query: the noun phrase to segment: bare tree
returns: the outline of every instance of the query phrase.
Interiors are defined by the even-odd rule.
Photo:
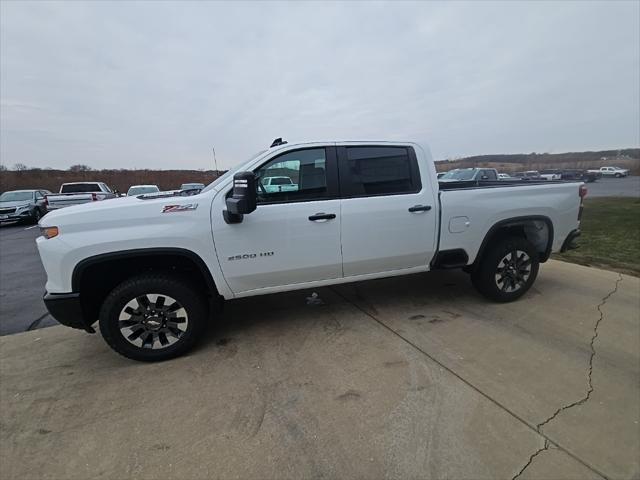
[[[6,166],[4,164],[0,164],[0,171],[6,171],[8,170]]]
[[[22,163],[16,163],[15,165],[14,163],[13,169],[17,171],[23,171],[28,170],[28,166]]]
[[[77,164],[70,167],[69,166],[69,171],[76,172],[81,172],[90,171],[93,169],[89,166],[84,164]]]

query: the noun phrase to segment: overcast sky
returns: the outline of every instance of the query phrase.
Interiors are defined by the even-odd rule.
[[[0,7],[1,30],[0,113],[0,156],[5,166],[20,162],[31,166],[65,168],[81,162],[96,168],[213,168],[211,146],[215,146],[220,169],[230,167],[269,145],[273,139],[409,139],[428,142],[436,159],[487,153],[554,152],[639,146],[640,138],[640,2],[567,2],[342,3],[92,2],[1,2]]]

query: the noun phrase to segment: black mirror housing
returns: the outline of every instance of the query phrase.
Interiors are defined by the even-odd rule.
[[[233,191],[231,197],[227,198],[226,202],[227,210],[223,211],[224,218],[227,223],[240,223],[244,214],[248,214],[254,211],[257,207],[256,175],[253,172],[245,171],[236,173],[233,180]]]

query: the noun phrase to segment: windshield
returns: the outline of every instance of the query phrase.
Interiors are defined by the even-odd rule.
[[[442,175],[441,179],[452,180],[472,180],[477,170],[471,168],[469,169],[455,169],[448,172],[443,176]]]
[[[33,199],[33,192],[10,191],[11,192],[6,192],[0,195],[0,202],[8,202],[25,201],[29,201]]]
[[[139,195],[149,193],[158,192],[159,188],[155,186],[146,186],[142,187],[131,187],[128,191],[127,195],[130,196]]]
[[[256,159],[268,150],[261,150],[252,156],[247,160],[233,167],[226,172],[224,174],[217,178],[204,189],[203,188],[203,192],[206,192],[210,190],[215,188],[222,183],[239,171],[240,167],[246,163]]]
[[[204,184],[198,183],[189,183],[185,184],[182,184],[180,188],[181,190],[196,189],[200,188],[200,189],[204,188]]]

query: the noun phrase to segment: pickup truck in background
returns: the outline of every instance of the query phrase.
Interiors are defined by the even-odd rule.
[[[540,171],[540,178],[544,180],[551,181],[561,180],[562,179],[562,175],[560,170],[551,169],[548,169]]]
[[[517,179],[528,181],[531,180],[540,180],[542,179],[540,173],[537,171],[534,170],[530,171],[526,171],[518,172],[514,173],[513,177]]]
[[[98,201],[117,197],[106,184],[101,182],[73,182],[62,184],[59,193],[46,195],[45,200],[48,212],[71,206]]]
[[[503,303],[516,300],[528,291],[549,254],[571,248],[580,233],[580,216],[586,191],[582,182],[488,181],[479,185],[477,181],[438,182],[430,150],[412,142],[315,142],[291,144],[278,143],[215,180],[197,195],[153,194],[124,198],[116,202],[100,202],[90,208],[82,205],[50,213],[40,221],[42,235],[36,241],[47,276],[45,304],[52,316],[64,325],[92,332],[96,320],[105,341],[117,352],[132,359],[150,361],[167,359],[185,353],[201,338],[213,315],[218,315],[220,302],[239,298],[442,269],[461,269],[470,274],[472,284],[486,298]],[[297,172],[296,189],[268,192],[260,180],[279,175],[283,164]]]
[[[496,169],[490,168],[461,168],[457,169],[454,169],[447,172],[442,176],[437,179],[441,182],[471,181],[476,181],[499,180],[500,178]]]
[[[290,177],[284,176],[275,176],[271,177],[266,177],[259,182],[259,186],[263,186],[266,193],[270,193],[288,191],[294,191],[298,189],[298,185],[294,183]]]
[[[619,167],[611,166],[601,167],[600,169],[588,170],[587,169],[587,173],[598,173],[602,176],[608,176],[618,178],[624,177],[628,176],[629,170],[627,169],[623,169]]]

